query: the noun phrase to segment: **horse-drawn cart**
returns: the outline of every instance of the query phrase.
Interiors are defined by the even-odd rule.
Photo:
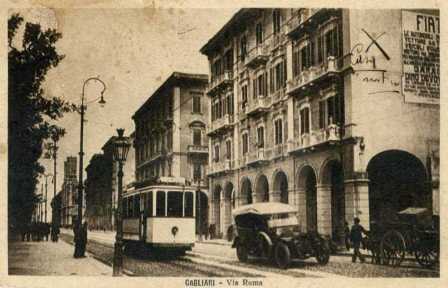
[[[371,223],[371,229],[366,239],[367,247],[372,252],[373,260],[379,264],[396,266],[400,266],[406,255],[413,255],[419,264],[423,267],[430,268],[436,265],[439,260],[439,231],[438,216],[431,215],[428,209],[424,208],[411,207],[397,213],[396,219],[390,220],[384,223]]]

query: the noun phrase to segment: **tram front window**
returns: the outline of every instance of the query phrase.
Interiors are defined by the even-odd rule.
[[[163,191],[157,191],[156,198],[156,216],[161,217],[165,216],[165,192]]]
[[[168,194],[168,217],[182,217],[183,215],[183,194],[184,193],[180,192],[169,191]]]
[[[193,193],[191,192],[186,192],[185,195],[185,217],[193,217]]]

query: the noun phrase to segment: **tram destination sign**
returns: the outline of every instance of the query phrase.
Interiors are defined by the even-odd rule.
[[[405,102],[414,103],[439,104],[440,100],[440,55],[439,51],[440,35],[440,25],[439,16],[431,14],[408,11],[402,11],[402,38],[403,48],[402,52],[403,64],[403,93],[405,98]]]

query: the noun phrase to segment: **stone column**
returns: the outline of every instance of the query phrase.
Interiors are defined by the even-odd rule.
[[[298,188],[296,188],[294,200],[294,204],[292,204],[298,208],[299,223],[301,228],[301,232],[305,232],[307,228],[307,216],[306,195],[306,190],[302,187]]]
[[[318,233],[325,235],[331,235],[332,231],[331,212],[331,185],[317,185],[317,221]]]
[[[357,216],[360,220],[363,227],[368,230],[370,229],[369,202],[369,198],[368,179],[362,178],[364,179],[352,179],[344,181],[345,187],[345,209],[346,219],[350,226],[353,222],[353,218]]]

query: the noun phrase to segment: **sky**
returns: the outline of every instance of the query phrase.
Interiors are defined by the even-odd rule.
[[[54,28],[63,34],[57,45],[57,51],[66,56],[56,68],[49,71],[44,86],[46,95],[60,97],[73,103],[80,104],[83,83],[88,77],[97,76],[107,84],[104,96],[106,103],[104,107],[91,101],[99,97],[102,85],[94,80],[87,83],[84,95],[88,103],[84,139],[84,169],[94,153],[101,153],[101,148],[111,136],[116,135],[116,128],[124,128],[127,136],[133,131],[134,125],[131,118],[134,113],[166,79],[174,71],[208,74],[208,64],[206,56],[202,55],[199,50],[231,17],[238,9],[219,9],[219,14],[216,10],[204,9],[146,9],[43,9],[19,10],[27,22],[40,22],[43,28]],[[56,123],[66,129],[66,136],[59,142],[57,187],[59,192],[63,179],[63,162],[67,156],[78,156],[80,140],[80,115],[72,112]],[[42,159],[41,163],[47,168],[47,173],[53,173],[52,160]],[[49,201],[53,194],[53,185],[49,185]]]

